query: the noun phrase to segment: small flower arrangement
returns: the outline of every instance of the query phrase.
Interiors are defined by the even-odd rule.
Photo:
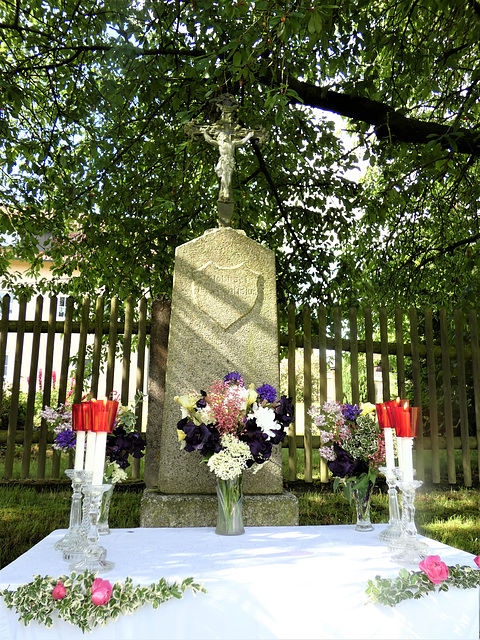
[[[143,458],[146,444],[144,440],[135,429],[136,420],[135,407],[143,400],[144,394],[140,391],[135,397],[133,406],[120,406],[117,413],[114,430],[107,438],[106,454],[107,460],[105,471],[105,479],[111,484],[115,484],[124,480],[128,477],[125,470],[130,464],[130,457],[137,458]],[[76,435],[72,429],[72,410],[70,405],[59,405],[56,409],[46,406],[41,415],[53,429],[54,437],[53,448],[64,453],[74,449],[76,445]]]
[[[270,459],[273,446],[283,442],[286,435],[286,430],[295,417],[292,401],[283,396],[277,400],[277,392],[271,385],[265,384],[255,389],[253,383],[247,388],[240,374],[232,371],[219,381],[214,381],[206,391],[192,392],[174,399],[181,406],[182,418],[177,425],[178,436],[181,448],[188,452],[197,451],[202,454],[210,470],[218,477],[224,480],[232,479],[238,476],[246,469],[253,468],[254,471]]]
[[[313,420],[312,432],[320,436],[321,444],[319,451],[320,455],[327,461],[327,466],[335,478],[334,485],[334,490],[342,483],[348,499],[352,489],[364,490],[370,483],[374,483],[378,472],[378,468],[385,459],[385,447],[383,433],[375,421],[375,405],[366,402],[360,409],[357,405],[343,404],[333,401],[327,401],[320,407],[315,405],[310,408],[309,413]]]
[[[420,571],[410,572],[402,567],[397,578],[387,579],[376,576],[374,580],[369,580],[366,589],[366,594],[371,602],[393,607],[404,600],[413,599],[418,599],[438,590],[446,591],[451,587],[462,589],[476,588],[480,583],[480,571],[468,566],[447,566],[438,556],[434,555],[427,557],[419,563]],[[474,559],[475,564],[480,568],[480,555]]]
[[[110,620],[115,620],[121,615],[131,614],[146,604],[151,603],[153,608],[157,608],[163,603],[173,598],[181,599],[186,589],[192,589],[194,593],[201,592],[206,593],[205,589],[191,578],[187,578],[180,584],[176,583],[170,584],[163,578],[157,583],[146,586],[134,586],[132,579],[127,577],[124,583],[117,582],[113,585],[107,580],[103,580],[87,570],[82,574],[73,573],[56,578],[36,575],[31,583],[19,586],[15,591],[1,590],[0,594],[4,599],[7,608],[16,610],[19,615],[19,619],[26,627],[33,621],[43,624],[49,629],[54,623],[54,612],[61,619],[80,628],[82,632],[90,631],[98,625],[105,625]]]
[[[41,416],[53,430],[54,438],[53,448],[65,453],[75,448],[76,440],[76,436],[72,429],[72,416],[71,407],[66,404],[60,404],[56,409],[46,406],[41,413]]]

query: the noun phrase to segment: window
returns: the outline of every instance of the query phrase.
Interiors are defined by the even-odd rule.
[[[67,296],[59,296],[58,298],[57,311],[57,319],[64,319],[66,316]]]

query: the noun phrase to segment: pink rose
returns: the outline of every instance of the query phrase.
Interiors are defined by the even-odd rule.
[[[435,584],[439,584],[443,581],[447,579],[449,575],[449,570],[446,564],[441,560],[439,556],[429,556],[419,563],[420,569],[425,572],[430,581]]]
[[[66,590],[62,582],[63,581],[59,581],[54,588],[52,592],[52,597],[56,600],[60,600],[64,598],[66,594]]]
[[[479,568],[480,568],[480,556],[478,556],[474,558],[474,562],[476,563]]]
[[[96,578],[93,583],[91,588],[92,596],[92,601],[96,606],[104,605],[108,602],[111,596],[112,590],[112,586],[108,580],[103,580],[100,578]]]

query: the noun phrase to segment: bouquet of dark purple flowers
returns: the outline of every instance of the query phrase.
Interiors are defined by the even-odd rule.
[[[125,470],[130,464],[130,457],[138,459],[143,457],[146,445],[145,441],[135,429],[137,417],[135,413],[135,409],[138,404],[143,401],[144,394],[140,391],[135,397],[133,407],[128,407],[120,406],[118,410],[114,429],[112,433],[107,436],[106,451],[106,455],[110,463],[116,463],[120,469]]]
[[[181,407],[182,417],[177,426],[179,440],[183,449],[188,452],[197,451],[203,455],[210,469],[217,477],[226,480],[239,476],[245,469],[264,464],[271,456],[273,446],[284,442],[286,430],[294,418],[294,409],[291,400],[282,395],[277,401],[277,392],[271,385],[265,384],[255,389],[252,383],[247,389],[240,374],[232,371],[222,381],[214,381],[208,389],[199,393],[193,392],[175,398]]]
[[[378,466],[384,461],[385,453],[385,448],[382,430],[378,426],[375,420],[375,405],[366,402],[360,409],[357,405],[343,404],[332,401],[327,401],[321,407],[312,406],[309,412],[313,419],[313,424],[312,432],[320,436],[321,445],[318,452],[327,462],[327,466],[335,478],[334,490],[342,483],[346,496],[350,500],[352,488],[363,493],[373,485],[378,474]]]

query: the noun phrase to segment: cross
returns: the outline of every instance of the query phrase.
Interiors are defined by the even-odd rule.
[[[239,106],[231,95],[223,94],[217,101],[217,107],[221,112],[221,118],[214,124],[200,124],[194,120],[185,126],[185,133],[195,141],[203,137],[210,145],[218,147],[220,156],[215,169],[217,175],[220,179],[220,187],[218,201],[218,223],[220,227],[231,226],[231,220],[234,209],[234,204],[232,182],[232,175],[235,168],[235,149],[245,144],[248,140],[253,139],[259,144],[263,144],[267,139],[267,132],[261,127],[250,129],[241,127],[234,119]]]

